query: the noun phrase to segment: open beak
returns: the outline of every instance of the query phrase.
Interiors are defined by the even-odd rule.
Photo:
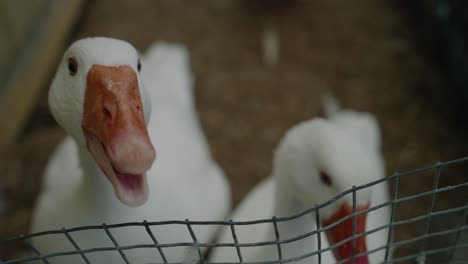
[[[336,244],[348,238],[353,237],[353,219],[351,218],[326,231],[326,235],[330,245]],[[332,216],[322,222],[322,226],[327,226],[336,222],[345,217],[353,214],[353,207],[348,202],[344,202]],[[333,252],[338,262],[339,261],[351,258],[353,249],[352,240],[350,240],[334,249]],[[364,233],[365,229],[367,214],[361,214],[356,216],[355,215],[356,231],[356,235]],[[354,255],[355,255],[367,252],[366,241],[366,237],[363,236],[355,239],[355,246]],[[369,264],[368,255],[359,257],[353,259],[345,263],[356,264]],[[360,212],[369,208],[369,204],[356,207],[356,213]]]
[[[130,206],[138,206],[144,204],[148,197],[148,190],[146,174],[155,159],[156,153],[150,140],[144,118],[142,103],[139,90],[137,77],[134,70],[128,66],[111,67],[95,65],[89,70],[87,77],[87,87],[85,93],[82,126],[88,149],[99,166],[111,183],[118,199],[123,203]]]

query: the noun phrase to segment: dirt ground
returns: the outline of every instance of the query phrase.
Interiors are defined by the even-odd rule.
[[[196,101],[201,120],[213,154],[230,179],[235,203],[239,202],[251,187],[270,173],[273,149],[288,128],[300,121],[321,115],[321,93],[326,90],[331,91],[345,107],[374,112],[380,123],[383,136],[383,149],[388,175],[397,171],[401,172],[465,156],[468,143],[465,139],[466,129],[450,118],[454,112],[450,89],[415,40],[415,29],[409,25],[401,10],[385,1],[364,0],[354,1],[323,0],[313,1],[236,1],[226,0],[182,1],[168,0],[150,1],[100,0],[90,1],[70,41],[84,37],[101,35],[125,39],[143,52],[155,39],[183,43],[189,48],[192,68],[196,78]],[[19,141],[1,153],[0,166],[5,196],[10,203],[6,210],[0,213],[0,237],[28,232],[30,213],[39,190],[41,174],[49,155],[64,134],[48,113],[46,93],[48,87],[44,87],[44,94]],[[266,26],[275,27],[280,38],[280,56],[277,66],[267,67],[261,60],[261,35]],[[405,196],[430,189],[433,184],[433,172],[399,181],[399,196]],[[468,199],[466,190],[440,196],[436,209],[465,205]],[[443,171],[441,185],[451,185],[466,181],[466,165]],[[420,204],[427,207],[428,199],[422,199],[419,203],[398,207],[396,217],[402,219],[419,214]],[[396,230],[396,239],[410,238],[423,227],[424,221],[414,226]],[[409,247],[398,252],[404,254],[411,251]],[[13,252],[0,252],[0,258]]]

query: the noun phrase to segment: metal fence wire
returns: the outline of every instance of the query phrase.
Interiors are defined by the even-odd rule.
[[[268,264],[273,263],[296,263],[315,256],[321,264],[321,254],[359,237],[365,236],[385,229],[389,230],[386,245],[381,246],[360,254],[353,254],[350,259],[338,263],[353,263],[352,259],[379,251],[385,252],[385,263],[468,263],[468,172],[468,157],[445,162],[403,173],[396,173],[391,176],[366,184],[354,187],[324,203],[313,207],[296,215],[282,218],[274,218],[251,221],[192,221],[188,220],[151,222],[147,221],[116,224],[105,224],[72,228],[66,228],[13,237],[5,240],[6,244],[17,243],[27,243],[31,250],[30,255],[19,258],[3,260],[4,264],[17,263],[49,263],[59,256],[74,256],[82,259],[82,263],[92,263],[90,255],[111,251],[119,255],[124,263],[133,263],[128,256],[130,251],[138,249],[152,250],[159,261],[154,263],[174,264],[179,262],[174,262],[167,257],[168,251],[178,247],[188,247],[194,250],[198,263],[210,263],[203,253],[208,249],[217,250],[221,248],[234,250],[238,258],[237,262],[223,262],[232,264],[237,263],[249,264],[253,263],[243,258],[242,252],[255,247],[270,246],[276,247],[277,253],[276,260],[256,263]],[[388,182],[391,187],[392,198],[387,202],[376,205],[362,212],[356,212],[328,226],[317,228],[299,236],[285,239],[281,237],[281,223],[294,220],[309,214],[318,220],[322,209],[347,195],[352,195],[354,202],[360,190]],[[388,223],[361,234],[356,234],[345,240],[323,249],[318,243],[318,249],[292,258],[285,258],[281,252],[287,245],[306,238],[323,236],[325,231],[351,218],[354,224],[356,216],[374,211],[387,206],[391,208],[391,215]],[[194,229],[209,225],[224,226],[230,227],[232,235],[232,242],[215,243],[198,240]],[[244,227],[259,224],[273,225],[275,239],[270,241],[250,242],[243,241],[236,231]],[[74,249],[64,252],[42,252],[31,243],[31,239],[39,238],[49,236],[61,236],[70,242]],[[83,248],[75,238],[81,232],[102,232],[108,237],[110,246],[90,248]],[[117,239],[114,233],[120,229],[129,227],[136,228],[147,233],[149,243],[123,245],[125,241]],[[170,229],[176,226],[184,229],[191,241],[179,241],[168,243],[158,240],[157,229]],[[427,185],[427,190],[411,194],[407,186],[416,183],[420,186],[415,189],[420,189]]]

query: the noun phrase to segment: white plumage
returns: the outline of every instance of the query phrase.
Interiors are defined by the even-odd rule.
[[[384,177],[384,165],[380,150],[380,135],[377,122],[371,114],[352,111],[340,111],[334,98],[326,98],[325,105],[329,120],[318,118],[306,121],[290,129],[276,150],[272,175],[260,183],[251,191],[234,211],[230,217],[235,221],[265,219],[274,216],[282,217],[289,216],[326,201],[353,186],[363,184]],[[316,230],[315,215],[312,213],[292,221],[278,223],[280,239],[289,239]],[[239,243],[274,241],[275,237],[272,223],[249,226],[238,226],[236,230]],[[283,259],[294,258],[317,250],[317,237],[313,236],[290,244],[282,244]],[[364,203],[370,200],[371,207],[389,200],[386,182],[357,192],[357,203]],[[251,261],[265,261],[278,260],[277,247],[271,246],[241,248],[244,262]],[[389,206],[369,213],[367,218],[366,231],[389,223]],[[231,262],[239,261],[235,248],[219,247],[213,251],[209,261],[215,262]],[[383,230],[367,236],[367,249],[371,250],[386,244],[388,230]],[[340,200],[319,211],[322,220],[334,214],[339,205]],[[231,231],[228,227],[222,230],[218,242],[233,243]],[[385,250],[369,255],[369,263],[379,263],[383,260]],[[322,254],[322,263],[335,263],[336,259],[329,250]],[[329,246],[325,233],[322,233],[321,245],[322,249]],[[322,180],[323,173],[330,176],[332,184],[328,186]],[[298,263],[318,263],[316,255]],[[353,197],[349,195],[342,198],[350,203]]]
[[[109,224],[127,222],[155,221],[179,219],[206,220],[223,220],[230,209],[230,188],[224,174],[212,158],[197,116],[193,98],[193,81],[189,66],[189,56],[187,50],[181,45],[158,43],[153,44],[142,59],[143,68],[138,80],[146,121],[149,121],[148,132],[157,152],[156,161],[147,173],[149,192],[149,198],[143,206],[129,208],[118,200],[111,185],[86,148],[80,127],[86,73],[92,65],[129,65],[137,72],[138,55],[132,46],[122,41],[106,38],[91,38],[78,41],[66,52],[55,78],[55,86],[49,101],[55,117],[71,136],[67,137],[57,148],[46,169],[42,192],[35,209],[32,226],[32,232],[89,225]],[[127,227],[111,230],[120,246],[153,243],[143,227]],[[82,249],[114,246],[102,229],[70,233]],[[152,227],[159,243],[188,242],[192,241],[186,226],[180,225]],[[75,249],[62,234],[35,239],[34,244],[45,254]],[[131,263],[162,262],[159,254],[155,248],[124,251]],[[87,254],[91,263],[125,263],[117,252],[105,251]],[[79,68],[73,85],[66,75],[67,57],[71,54],[77,57]],[[206,227],[194,229],[199,241],[206,242],[213,238],[215,227]],[[185,252],[184,248],[165,250],[168,261],[183,261]],[[79,255],[50,258],[50,263],[83,263]]]

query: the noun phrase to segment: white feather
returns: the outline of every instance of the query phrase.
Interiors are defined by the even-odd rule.
[[[276,29],[272,26],[268,26],[264,28],[261,36],[262,52],[263,61],[266,66],[271,67],[276,66],[279,60],[280,52],[280,41],[279,36]]]

